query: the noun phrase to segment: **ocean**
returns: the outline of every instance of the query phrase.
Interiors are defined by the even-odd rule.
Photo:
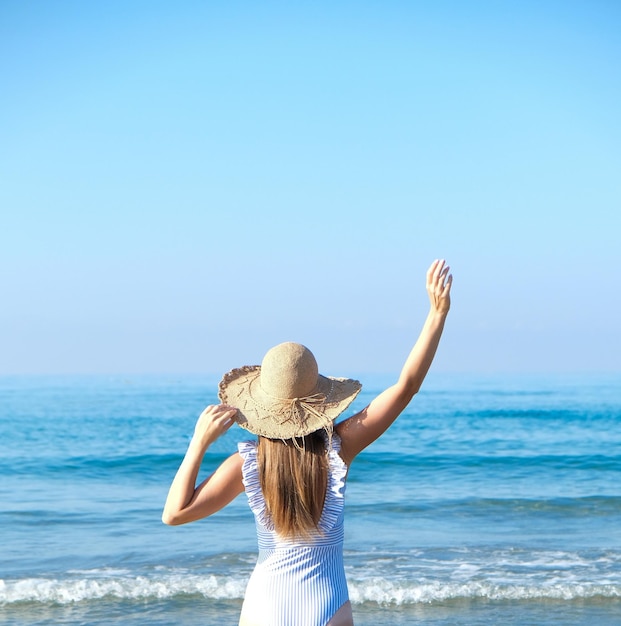
[[[613,375],[521,376],[436,374],[431,372],[422,390],[391,429],[353,462],[347,484],[345,561],[356,626],[408,624],[447,625],[520,625],[583,624],[603,626],[621,625],[621,377]],[[236,626],[247,580],[257,555],[253,518],[243,495],[214,517],[181,527],[167,527],[159,520],[168,487],[185,451],[196,419],[205,405],[215,402],[216,378],[192,376],[0,377],[0,625]],[[206,454],[202,476],[221,461],[249,434],[234,426]],[[391,380],[383,376],[361,376],[364,387],[352,410],[360,409]]]

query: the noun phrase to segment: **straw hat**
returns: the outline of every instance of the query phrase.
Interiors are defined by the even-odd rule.
[[[219,397],[221,402],[238,409],[236,420],[240,426],[255,434],[274,439],[289,439],[306,435],[322,428],[331,429],[334,419],[346,409],[360,391],[361,385],[357,380],[320,376],[315,358],[310,350],[301,344],[286,342],[271,348],[266,354],[260,366],[246,366],[234,369],[225,374],[219,385]]]

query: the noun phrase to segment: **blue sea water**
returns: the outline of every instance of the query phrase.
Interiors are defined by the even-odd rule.
[[[400,624],[466,625],[489,624],[621,624],[621,381],[619,376],[491,376],[433,375],[390,431],[357,458],[350,471],[346,499],[346,569],[357,626]],[[184,453],[198,415],[204,406],[215,401],[216,379],[194,377],[5,377],[0,378],[0,624],[30,626],[47,624],[221,626],[236,625],[247,580],[257,555],[253,519],[243,495],[214,517],[182,527],[164,527],[159,518],[169,485]],[[203,468],[205,474],[223,460],[248,433],[234,427],[208,451]],[[361,376],[365,388],[352,410],[363,407],[390,379]]]

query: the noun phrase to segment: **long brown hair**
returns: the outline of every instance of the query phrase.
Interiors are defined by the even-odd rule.
[[[327,489],[328,477],[328,463],[325,440],[321,430],[305,436],[291,440],[270,439],[259,436],[258,455],[259,479],[269,513],[273,521],[276,532],[282,536],[291,538],[308,536],[318,529],[318,525],[322,512]]]

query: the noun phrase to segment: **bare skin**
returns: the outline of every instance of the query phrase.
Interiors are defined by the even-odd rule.
[[[430,303],[430,309],[422,329],[403,367],[396,383],[381,393],[366,407],[358,413],[337,425],[335,429],[341,440],[341,455],[348,467],[360,452],[382,435],[399,416],[419,390],[429,370],[439,344],[450,305],[452,278],[444,261],[439,260],[432,263],[426,274],[426,287]],[[224,405],[213,405],[206,408],[200,415],[189,447],[169,490],[162,517],[163,522],[170,525],[184,524],[209,516],[221,509],[245,490],[242,481],[242,459],[239,453],[232,454],[205,480],[195,485],[202,460],[208,448],[233,425],[236,412],[235,408]],[[327,626],[353,626],[351,605],[348,601],[333,617]],[[240,622],[240,626],[263,626],[251,624],[245,620]]]
[[[352,609],[350,601],[347,601],[336,613],[328,623],[326,626],[354,626],[353,618]]]

